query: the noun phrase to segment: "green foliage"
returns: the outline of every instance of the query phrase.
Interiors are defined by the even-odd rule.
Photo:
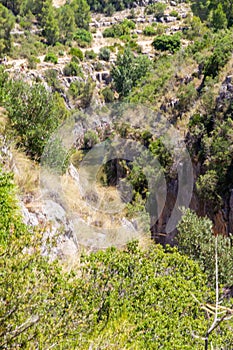
[[[78,28],[78,32],[81,29],[88,31],[89,27],[89,23],[91,18],[90,15],[90,9],[88,4],[86,0],[73,0],[70,5],[73,10],[75,19],[76,27]],[[83,42],[86,42],[84,39]]]
[[[216,30],[218,30],[223,29],[227,27],[227,16],[224,12],[221,3],[219,3],[216,9],[211,13],[210,14],[210,23],[212,27]]]
[[[193,40],[196,38],[202,38],[206,32],[207,31],[207,27],[202,23],[200,18],[195,16],[194,16],[189,20],[187,22],[187,27],[185,31],[184,32],[185,37],[189,40]],[[195,46],[195,43],[194,44]]]
[[[0,225],[0,245],[5,245],[6,242],[11,232],[14,228],[14,224],[17,222],[18,223],[19,214],[18,214],[16,202],[15,197],[15,190],[13,182],[13,176],[10,174],[4,173],[0,167]]]
[[[184,212],[185,215],[182,218],[178,226],[178,237],[177,235],[179,251],[183,254],[187,254],[190,258],[198,261],[200,265],[207,275],[209,284],[214,288],[215,282],[215,238],[212,229],[212,222],[206,218],[200,218],[189,209]],[[233,267],[233,248],[229,238],[218,235],[218,247],[219,269],[219,283],[227,285],[232,285],[233,281],[233,277],[231,272]]]
[[[216,30],[224,28],[227,26],[229,27],[232,25],[233,21],[233,5],[231,1],[225,0],[220,1],[212,0],[208,1],[206,0],[194,1],[196,0],[191,0],[191,7],[193,12],[195,16],[199,16],[202,21],[206,21],[208,18],[210,21],[210,25]]]
[[[147,36],[154,36],[156,33],[156,28],[155,30],[154,26],[149,25],[147,26],[143,29],[143,34]]]
[[[48,84],[51,88],[52,86],[53,91],[57,91],[59,92],[63,91],[62,85],[61,84],[58,78],[58,74],[57,70],[53,69],[47,69],[45,72],[45,80]]]
[[[81,61],[83,61],[84,57],[82,50],[78,48],[74,47],[73,46],[70,50],[69,54],[76,57]]]
[[[35,69],[37,68],[37,64],[40,63],[40,59],[34,56],[30,56],[28,59],[28,68],[31,69]]]
[[[72,61],[66,65],[63,70],[63,74],[66,76],[78,76],[82,77],[83,75],[82,69],[77,62]]]
[[[112,103],[114,100],[114,93],[109,87],[105,87],[107,88],[104,88],[101,92],[103,96],[106,103]]]
[[[218,184],[218,178],[217,174],[215,170],[208,170],[204,175],[200,175],[196,183],[197,192],[199,196],[200,199],[204,200],[205,203],[210,205],[211,209],[214,210],[218,209],[221,205],[221,198],[218,194],[217,186]]]
[[[172,10],[169,15],[174,17],[178,17],[179,15],[179,14],[176,10]]]
[[[46,0],[43,5],[42,10],[42,15],[41,22],[43,29],[43,34],[46,38],[48,45],[53,45],[58,41],[59,37],[59,28],[57,18],[55,17],[55,13],[54,8],[50,0]]]
[[[198,94],[195,86],[192,82],[186,85],[181,85],[181,86],[178,91],[177,96],[179,100],[178,104],[178,108],[180,112],[183,112],[191,108],[196,100],[198,96]]]
[[[126,48],[123,54],[118,54],[116,62],[116,65],[112,68],[111,72],[114,82],[115,89],[119,93],[121,97],[127,96],[132,89],[137,83],[141,78],[145,76],[150,66],[150,62],[148,58],[142,55],[135,57],[130,49]]]
[[[135,29],[135,24],[132,20],[124,19],[121,23],[112,25],[110,28],[106,28],[103,32],[103,37],[109,37],[118,38],[130,34],[131,29]]]
[[[11,50],[12,42],[10,33],[13,28],[15,21],[14,22],[14,17],[8,9],[1,4],[0,5],[0,57],[1,57],[5,54],[9,53]]]
[[[163,17],[164,13],[166,9],[167,5],[161,2],[159,2],[152,4],[148,5],[145,9],[145,14],[149,15],[153,15],[158,19],[162,17]]]
[[[180,36],[179,34],[175,34],[173,35],[165,35],[157,36],[154,40],[152,44],[155,50],[164,51],[168,51],[172,53],[180,49],[181,45]]]
[[[109,16],[111,16],[115,11],[119,11],[130,8],[132,5],[132,1],[130,0],[116,0],[107,2],[98,0],[88,0],[88,4],[89,4],[92,11],[96,12],[100,12],[104,13]]]
[[[58,62],[58,58],[57,55],[52,52],[48,52],[45,56],[44,61],[47,62],[51,62],[55,64],[59,63]]]
[[[7,8],[12,12],[13,12],[14,15],[18,15],[20,11],[20,7],[22,2],[21,0],[14,0],[8,1],[10,0],[1,0],[0,3]]]
[[[0,181],[0,207],[0,228],[9,231],[4,244],[0,244],[0,287],[0,312],[1,332],[0,347],[10,349],[21,348],[27,350],[37,348],[52,348],[54,344],[63,349],[76,349],[87,350],[92,343],[95,349],[102,347],[113,350],[127,348],[138,349],[159,348],[161,344],[168,349],[185,349],[202,348],[204,344],[202,338],[193,337],[193,333],[204,335],[210,321],[196,300],[212,303],[211,293],[206,285],[207,281],[198,264],[186,257],[180,255],[176,249],[167,248],[166,253],[161,246],[148,243],[144,249],[140,248],[137,242],[130,242],[124,249],[118,250],[114,248],[80,256],[80,264],[69,273],[65,272],[57,261],[48,263],[48,259],[41,255],[42,235],[38,230],[32,233],[22,224],[17,212],[12,177],[1,172]],[[221,325],[216,334],[211,334],[210,340],[217,349],[227,343],[232,348],[232,321]],[[48,251],[56,242],[47,239]]]
[[[78,44],[79,46],[84,47],[91,44],[92,40],[92,34],[86,30],[84,29],[78,29],[74,35],[73,38]]]
[[[92,130],[90,130],[86,132],[84,136],[84,145],[85,149],[90,149],[99,142],[99,138],[97,133],[94,131]]]
[[[159,163],[167,173],[168,173],[173,162],[171,153],[167,148],[164,143],[163,138],[159,138],[154,141],[150,141],[149,145],[149,149],[153,155],[157,156],[158,158]]]
[[[95,86],[95,84],[90,77],[89,77],[86,82],[82,81],[78,81],[72,82],[69,89],[69,95],[71,96],[76,107],[86,108],[90,105],[92,98]]]
[[[0,103],[2,106],[5,97],[6,91],[5,92],[5,87],[9,77],[8,78],[8,74],[0,64]]]
[[[150,103],[154,105],[158,98],[166,93],[166,88],[169,82],[173,75],[173,72],[175,67],[174,63],[175,61],[173,56],[161,56],[155,63],[149,74],[147,74],[145,79],[142,80],[143,83],[139,86],[134,88],[129,97],[130,102],[136,103],[140,102],[141,103]]]
[[[60,7],[58,11],[58,20],[59,30],[60,36],[59,34],[60,40],[63,44],[67,41],[72,40],[74,34],[76,29],[75,15],[73,9],[69,4],[65,4],[65,5]]]
[[[107,47],[104,47],[100,49],[99,54],[99,59],[101,60],[108,61],[110,60],[110,56],[111,52]]]
[[[11,126],[16,133],[17,137],[17,144],[25,149],[28,154],[33,158],[39,159],[43,152],[44,147],[50,135],[61,122],[67,114],[64,105],[60,100],[56,94],[53,95],[48,92],[43,85],[35,83],[31,86],[20,80],[16,81],[14,80],[10,80],[6,87],[6,94],[4,104],[7,110]]]
[[[90,59],[94,59],[98,56],[97,55],[94,51],[95,50],[86,50],[85,53],[85,58]]]
[[[232,33],[226,33],[225,35],[220,37],[215,43],[214,47],[213,52],[207,59],[205,63],[204,72],[204,79],[205,81],[206,77],[210,77],[215,78],[218,74],[221,68],[223,68],[229,60],[231,56],[233,47]]]
[[[60,175],[64,173],[66,171],[69,164],[70,154],[66,149],[62,143],[62,142],[63,141],[56,137],[53,137],[49,139],[48,143],[47,143],[43,153],[43,157],[41,162],[43,167],[43,165],[44,165],[49,168],[49,171],[52,172],[56,173]]]

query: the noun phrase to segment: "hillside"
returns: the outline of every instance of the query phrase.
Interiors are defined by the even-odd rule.
[[[3,258],[0,264],[0,349],[7,349],[178,349],[232,349],[233,231],[233,55],[233,9],[229,1],[127,1],[74,0],[70,1],[37,0],[9,1],[1,0],[0,8],[0,254]]]

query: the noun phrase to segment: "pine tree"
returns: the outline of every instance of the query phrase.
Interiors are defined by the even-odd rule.
[[[0,56],[2,56],[7,53],[11,50],[11,46],[12,42],[11,41],[11,37],[10,33],[14,25],[14,18],[13,16],[8,9],[1,4],[0,5]]]
[[[217,9],[213,10],[212,14],[210,16],[210,22],[212,27],[216,30],[223,29],[227,27],[227,19],[226,15],[223,10],[222,4],[220,3],[219,2]]]
[[[89,29],[90,17],[90,8],[86,0],[74,0],[71,4],[72,7],[74,12],[75,20],[76,24],[78,28],[82,28],[87,30]]]
[[[43,34],[46,38],[49,45],[53,45],[58,41],[59,37],[59,31],[58,22],[55,16],[55,12],[50,0],[47,0],[44,5],[42,9],[42,17],[41,22],[43,29]]]
[[[73,35],[75,31],[76,27],[74,12],[71,6],[67,4],[66,4],[59,9],[59,25],[60,35],[60,39],[62,42],[66,42],[68,40],[72,39]]]

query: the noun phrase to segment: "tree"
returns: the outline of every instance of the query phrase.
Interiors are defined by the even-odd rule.
[[[163,17],[165,11],[167,6],[166,4],[159,2],[157,3],[151,4],[146,7],[145,10],[145,14],[150,15],[152,14],[158,19],[162,17]]]
[[[202,21],[207,19],[208,17],[209,11],[208,4],[209,6],[209,1],[207,0],[201,0],[197,1],[193,0],[191,2],[191,7],[194,14],[196,16],[200,17],[200,18]]]
[[[86,1],[87,0],[74,0],[71,2],[71,6],[72,8],[74,13],[75,21],[77,27],[80,28],[87,30],[89,29],[89,25],[91,17],[90,16],[90,10],[89,6]]]
[[[210,13],[210,23],[211,25],[216,31],[220,29],[225,29],[227,26],[227,17],[223,10],[222,5],[223,4],[219,3],[217,8]]]
[[[65,5],[59,8],[58,17],[59,29],[60,35],[60,39],[62,43],[65,43],[67,41],[71,40],[76,29],[76,26],[74,12],[72,8],[69,4],[65,4]]]
[[[185,212],[178,226],[178,234],[177,238],[179,250],[182,254],[186,254],[192,259],[198,261],[202,269],[207,274],[209,283],[214,287],[215,275],[215,239],[212,228],[213,225],[210,219],[199,217],[188,208]],[[233,268],[233,248],[231,244],[230,238],[219,235],[218,240],[219,271],[219,283],[231,286],[233,283],[233,277],[231,272]]]
[[[14,15],[18,15],[20,11],[20,8],[22,4],[22,1],[20,0],[1,0],[0,3],[7,8],[12,11]]]
[[[0,57],[10,52],[12,43],[11,39],[11,35],[10,33],[14,26],[15,20],[14,22],[14,17],[7,8],[0,4]]]
[[[48,92],[42,84],[34,83],[32,86],[19,80],[18,81],[12,80],[7,85],[6,89],[7,89],[4,105],[7,110],[11,126],[18,136],[17,141],[18,145],[24,148],[29,155],[33,158],[39,159],[43,152],[44,147],[54,129],[60,124],[67,114],[63,101],[61,101],[57,94],[52,94]]]
[[[86,29],[82,29],[78,28],[73,37],[73,39],[77,41],[78,45],[82,47],[85,47],[91,44],[92,40],[92,34],[88,31]]]
[[[169,51],[172,53],[173,53],[178,50],[181,46],[180,35],[178,34],[171,35],[167,35],[163,34],[165,35],[158,36],[155,38],[152,44],[155,49],[156,50],[165,51]]]
[[[110,60],[110,56],[111,52],[107,47],[104,47],[100,49],[99,54],[99,59],[101,60],[108,61]]]
[[[191,7],[194,14],[194,15],[200,17],[201,21],[206,21],[209,17],[214,16],[216,22],[213,20],[210,22],[216,30],[224,28],[226,24],[229,28],[232,25],[233,21],[233,2],[228,0],[216,1],[218,0],[201,0],[197,1],[193,0],[191,2]]]
[[[116,91],[123,97],[128,95],[132,89],[142,77],[146,75],[147,72],[150,65],[150,62],[148,58],[142,55],[135,57],[130,49],[126,48],[122,54],[118,54],[115,66],[111,69],[111,74],[113,78]]]
[[[59,31],[58,22],[55,16],[55,12],[50,0],[47,0],[44,4],[42,9],[42,13],[41,24],[43,28],[43,34],[46,38],[49,45],[53,45],[58,41],[59,37]]]

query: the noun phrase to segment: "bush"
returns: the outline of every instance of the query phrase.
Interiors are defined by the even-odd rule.
[[[52,87],[53,91],[59,91],[59,92],[63,91],[62,85],[61,84],[58,78],[58,74],[57,70],[53,69],[47,69],[45,72],[45,79],[48,84],[48,85]]]
[[[98,134],[94,131],[92,130],[90,130],[86,132],[84,136],[84,147],[87,149],[91,148],[99,142],[99,138]]]
[[[44,59],[45,62],[51,62],[55,64],[59,63],[58,62],[58,57],[52,52],[48,52],[50,53],[47,53]]]
[[[85,58],[90,59],[94,59],[98,56],[97,55],[93,50],[86,50],[85,54]]]
[[[120,97],[126,96],[129,94],[133,87],[135,87],[140,79],[145,76],[150,66],[150,61],[147,56],[142,55],[138,55],[136,58],[129,48],[126,48],[122,54],[119,53],[117,57],[116,64],[111,70],[111,74],[113,78],[115,90],[120,94]]]
[[[114,94],[112,90],[108,87],[107,87],[102,90],[102,94],[106,103],[112,103],[114,100]]]
[[[125,20],[118,24],[115,24],[110,27],[111,28],[106,28],[103,33],[103,37],[109,37],[118,38],[125,35],[129,35],[131,29],[135,29],[135,24],[133,21],[126,19]]]
[[[37,64],[40,63],[40,59],[34,56],[30,56],[28,59],[28,68],[31,69],[35,69],[37,68]]]
[[[155,38],[152,44],[155,49],[155,50],[166,51],[173,53],[178,50],[181,46],[180,34],[175,34],[173,35],[162,35]]]
[[[63,74],[66,76],[78,76],[83,77],[83,73],[81,67],[78,65],[79,64],[73,61],[70,62],[70,63],[65,66],[63,70]]]
[[[169,15],[173,17],[178,17],[179,15],[179,14],[176,10],[172,10]]]
[[[153,15],[158,19],[162,17],[163,17],[165,11],[167,6],[166,5],[166,4],[158,2],[158,3],[151,4],[146,7],[145,10],[145,14],[148,15]]]
[[[81,49],[72,47],[70,50],[69,54],[76,57],[81,61],[83,61],[84,57],[83,53]]]
[[[73,39],[76,41],[77,41],[78,45],[82,47],[85,47],[91,44],[92,40],[92,34],[88,31],[84,29],[78,29],[74,35]]]
[[[152,26],[148,25],[150,26],[146,26],[143,31],[143,34],[147,36],[154,36],[156,33],[156,29]]]
[[[99,54],[99,58],[100,60],[109,61],[110,59],[110,53],[111,53],[109,49],[105,47],[104,47],[100,49]]]
[[[100,71],[104,69],[104,68],[103,64],[99,61],[95,63],[95,69],[96,71]]]
[[[7,91],[4,106],[8,113],[10,123],[16,135],[17,145],[18,146],[23,148],[31,158],[39,160],[43,152],[45,145],[51,134],[59,125],[67,114],[63,101],[59,95],[49,93],[44,86],[45,85],[35,83],[30,85],[20,80],[11,80],[6,87]]]
[[[188,208],[184,213],[185,214],[182,218],[178,226],[178,235],[177,237],[179,250],[182,254],[186,254],[192,259],[197,260],[202,268],[208,276],[208,281],[214,288],[215,282],[215,237],[212,230],[213,223],[206,217],[200,218]],[[233,277],[232,273],[233,267],[233,248],[230,239],[219,235],[218,238],[218,249],[219,271],[219,282],[222,284],[233,285]]]

